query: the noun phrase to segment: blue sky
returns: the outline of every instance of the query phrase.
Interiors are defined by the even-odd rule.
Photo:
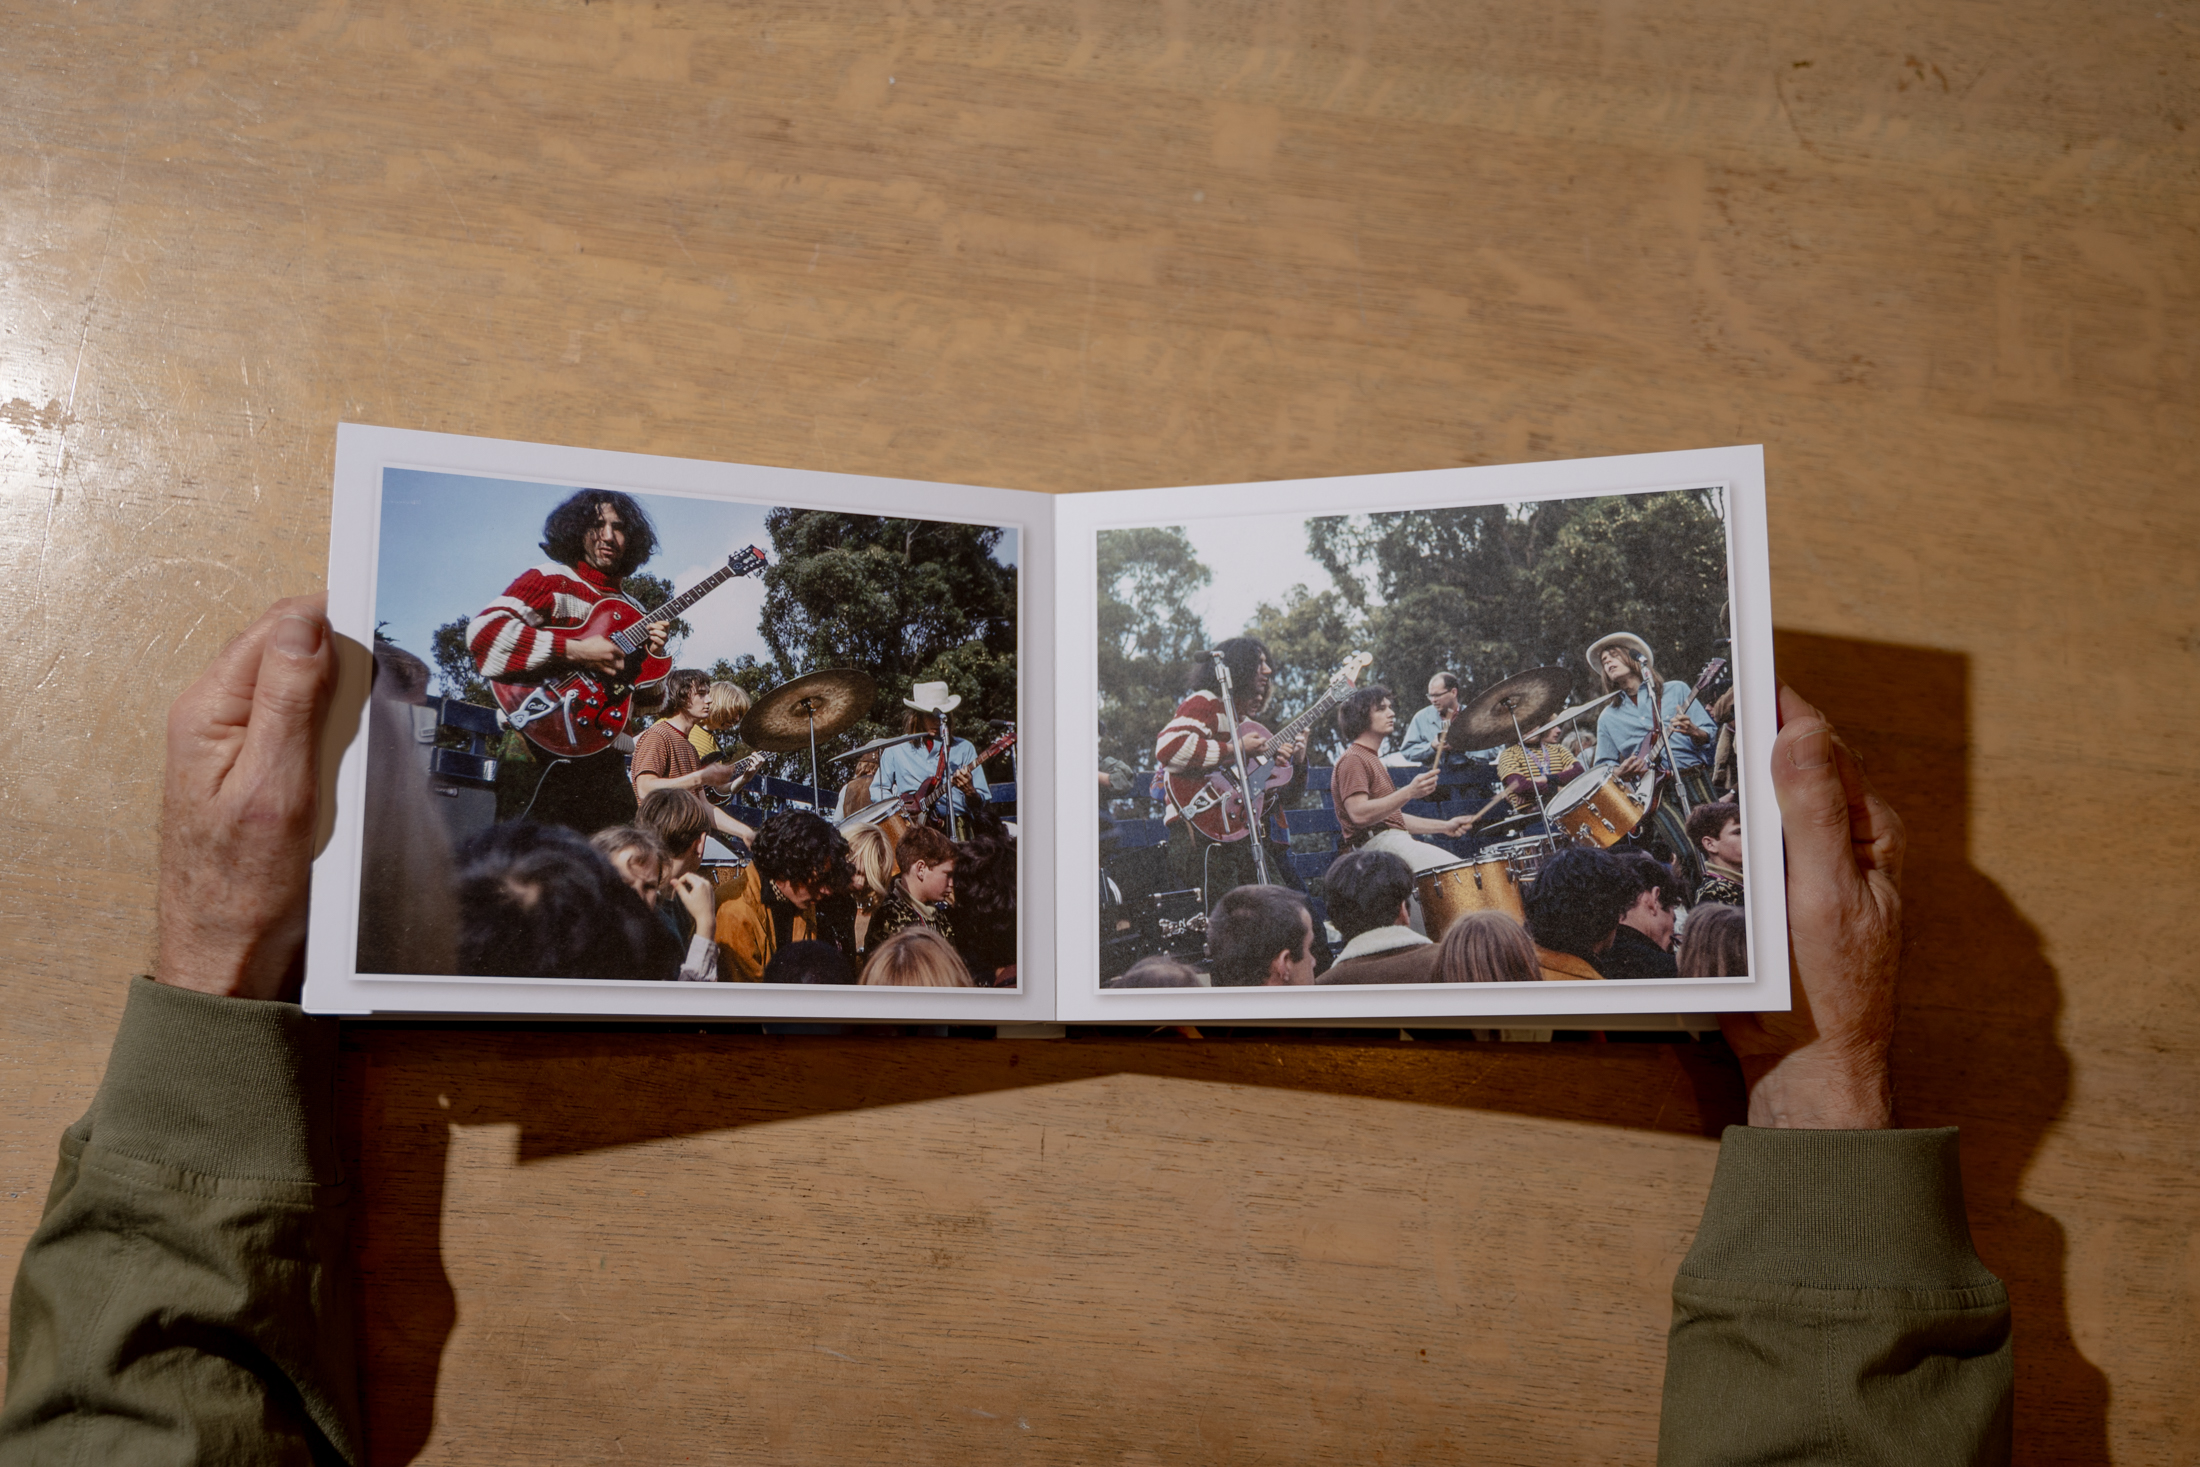
[[[550,510],[575,490],[573,486],[391,468],[385,470],[375,614],[387,636],[432,664],[432,630],[455,616],[475,614],[525,568],[546,559],[538,546],[542,524]],[[753,543],[771,552],[763,521],[771,506],[709,498],[659,494],[636,494],[658,530],[658,551],[641,570],[670,580],[679,592],[725,564],[726,556]],[[764,659],[770,655],[758,631],[764,594],[761,577],[751,576],[723,585],[685,613],[695,632],[678,651],[680,662],[702,666],[747,652]],[[1017,531],[1008,529],[996,549],[997,560],[1014,567],[1020,558]]]

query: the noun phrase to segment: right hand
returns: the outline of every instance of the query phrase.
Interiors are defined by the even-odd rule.
[[[1424,800],[1430,797],[1438,787],[1441,778],[1436,770],[1426,770],[1416,776],[1406,787],[1409,798],[1415,800]]]
[[[1787,864],[1786,893],[1795,1008],[1788,1013],[1722,1015],[1722,1029],[1744,1068],[1751,1126],[1821,1129],[1881,1129],[1893,1124],[1889,1067],[1901,931],[1899,884],[1905,845],[1903,823],[1867,783],[1860,763],[1819,712],[1784,685],[1778,690],[1781,728],[1771,751],[1773,782],[1782,817]]]
[[[1241,741],[1244,755],[1248,759],[1258,758],[1269,746],[1269,737],[1256,733],[1250,733],[1243,736]]]
[[[694,921],[697,931],[707,933],[714,931],[716,918],[715,887],[709,879],[699,874],[690,872],[675,878],[674,887],[675,894]]]
[[[1618,765],[1617,772],[1620,777],[1631,778],[1642,774],[1648,767],[1647,763],[1641,756],[1629,756]]]
[[[566,641],[563,653],[565,660],[578,668],[608,676],[615,676],[624,670],[626,656],[611,638],[595,636]]]
[[[700,767],[698,771],[699,784],[715,788],[723,788],[734,783],[739,773],[738,763],[720,762]]]

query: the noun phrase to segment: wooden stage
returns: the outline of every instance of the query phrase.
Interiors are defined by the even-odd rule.
[[[1913,829],[1911,950],[1899,1082],[1909,1124],[1961,1123],[1975,1232],[2017,1301],[2019,1458],[2041,1464],[2200,1462],[2200,989],[2194,984],[2200,551],[2200,19],[2190,6],[1609,4],[640,4],[8,5],[0,10],[0,547],[14,632],[6,640],[0,1266],[35,1225],[60,1132],[95,1087],[128,975],[149,957],[163,709],[213,649],[272,597],[320,584],[338,420],[1058,492],[1340,474],[1757,442],[1767,447],[1781,672],[1842,722]],[[512,1030],[355,1029],[342,1084],[357,1157],[376,1462],[1605,1463],[1652,1460],[1670,1276],[1689,1243],[1738,1082],[1712,1047],[790,1038]]]

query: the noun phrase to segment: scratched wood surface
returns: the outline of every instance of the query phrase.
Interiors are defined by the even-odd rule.
[[[148,953],[160,710],[212,648],[271,596],[319,581],[337,420],[1056,491],[1288,477],[1764,441],[1783,670],[1848,723],[1916,830],[1913,946],[1900,1078],[1910,1121],[1963,1123],[1975,1229],[2018,1301],[2020,1454],[2037,1463],[2200,1462],[2195,931],[2200,498],[2195,492],[2200,109],[2191,5],[1557,5],[1305,3],[842,4],[0,4],[0,594],[7,604],[0,1261],[10,1267],[43,1198],[55,1134],[95,1086],[126,974]],[[1342,1042],[845,1040],[360,1029],[346,1043],[376,1461],[1643,1462],[1652,1456],[1667,1282],[1690,1237],[1735,1083],[1710,1051]]]

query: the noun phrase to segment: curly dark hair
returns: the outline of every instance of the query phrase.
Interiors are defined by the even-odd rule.
[[[1671,909],[1683,901],[1684,885],[1666,863],[1645,852],[1634,852],[1619,857],[1627,874],[1633,878],[1637,895],[1644,891],[1657,891],[1661,907]]]
[[[1686,824],[1687,836],[1700,852],[1707,841],[1716,841],[1723,832],[1727,823],[1739,819],[1739,804],[1731,799],[1698,805],[1691,813]]]
[[[650,961],[653,933],[666,930],[621,878],[608,859],[578,833],[565,827],[518,821],[492,825],[467,840],[454,855],[460,930],[457,967],[461,974],[518,977],[625,979],[674,976]]]
[[[559,504],[546,519],[540,548],[559,564],[578,565],[585,561],[584,535],[598,523],[601,506],[610,505],[618,514],[627,532],[623,554],[607,573],[614,582],[623,580],[652,557],[658,544],[653,522],[632,496],[616,491],[586,488]]]
[[[1414,893],[1413,871],[1401,857],[1387,851],[1361,850],[1341,854],[1326,870],[1323,879],[1328,917],[1348,941],[1368,931],[1395,923],[1400,906]]]
[[[1338,731],[1347,742],[1355,741],[1370,727],[1374,713],[1383,703],[1394,701],[1392,692],[1384,685],[1372,683],[1355,691],[1342,700],[1336,711],[1335,720]]]
[[[1268,648],[1260,640],[1249,637],[1236,637],[1221,642],[1218,647],[1232,680],[1232,698],[1242,712],[1257,682],[1260,664],[1269,658]],[[1187,692],[1219,690],[1213,658],[1203,655],[1194,658],[1189,665]]]
[[[980,987],[993,986],[998,970],[1017,963],[1017,865],[1016,842],[997,821],[975,822],[976,834],[953,847],[955,864],[952,931],[954,944]]]
[[[1642,889],[1633,873],[1625,869],[1620,858],[1602,851],[1569,850],[1561,852],[1542,869],[1527,900],[1528,929],[1538,945],[1588,960],[1598,944],[1611,935]]]
[[[753,845],[754,862],[765,881],[784,881],[825,891],[838,891],[853,884],[853,870],[846,840],[830,822],[809,811],[784,809],[767,817],[759,827]]]

